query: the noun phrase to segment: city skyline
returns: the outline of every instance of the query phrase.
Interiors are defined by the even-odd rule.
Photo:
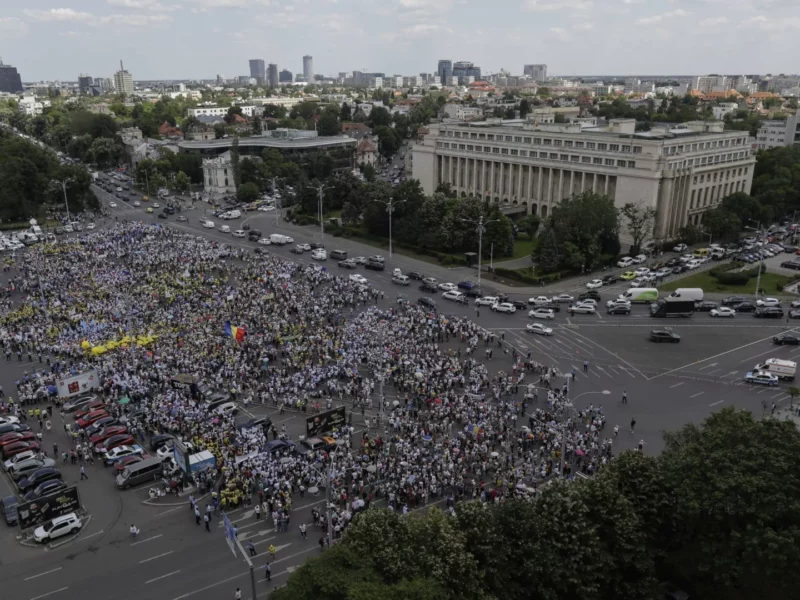
[[[356,70],[404,74],[433,73],[441,57],[474,62],[487,74],[505,69],[520,75],[525,64],[548,64],[548,73],[561,76],[618,73],[794,73],[800,44],[800,6],[780,0],[656,0],[560,0],[515,0],[503,6],[505,28],[497,25],[496,7],[469,0],[401,0],[388,6],[375,0],[325,0],[304,3],[286,0],[193,0],[189,5],[170,0],[86,0],[76,5],[67,0],[42,0],[34,10],[20,5],[6,7],[0,15],[0,55],[17,67],[24,81],[73,79],[78,71],[107,76],[117,69],[106,53],[96,51],[101,47],[125,59],[137,79],[208,79],[219,73],[230,79],[247,73],[247,60],[255,56],[297,73],[303,72],[303,55],[316,57],[312,72],[327,75]],[[57,52],[27,53],[25,47],[50,48]],[[488,41],[476,47],[475,39]]]

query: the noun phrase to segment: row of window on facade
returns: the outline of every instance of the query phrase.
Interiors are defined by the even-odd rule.
[[[735,181],[731,183],[719,184],[715,186],[710,186],[703,189],[696,190],[692,190],[689,209],[702,208],[708,206],[709,202],[714,203],[719,201],[730,194],[737,192],[744,191],[745,185],[745,181]]]
[[[723,178],[728,181],[732,177],[736,177],[747,176],[749,172],[749,167],[741,167],[737,169],[729,169],[723,172],[717,172],[706,174],[701,174],[693,176],[693,184],[703,183],[707,181],[710,182],[716,182],[719,177],[720,182]]]
[[[503,155],[545,159],[588,164],[601,165],[615,167],[620,167],[635,168],[635,161],[583,156],[562,154],[493,147],[485,147],[460,144],[451,144],[439,142],[443,148],[482,152]]]

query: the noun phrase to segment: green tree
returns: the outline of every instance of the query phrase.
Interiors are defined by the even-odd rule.
[[[240,184],[253,183],[260,189],[263,187],[264,179],[264,166],[262,162],[256,159],[249,157],[244,157],[240,163]]]
[[[372,109],[369,115],[369,124],[375,129],[384,126],[390,126],[392,122],[391,116],[388,110],[382,106],[377,106]]]
[[[542,270],[546,273],[557,271],[561,262],[561,255],[556,234],[552,226],[546,224],[539,236],[540,240],[538,248],[539,253],[537,257],[538,263]]]
[[[237,106],[233,107],[228,108],[227,114],[223,118],[226,124],[231,125],[236,119],[236,117],[243,117],[243,111],[241,107]]]
[[[263,118],[282,119],[286,117],[287,111],[285,107],[279,105],[271,104],[266,104],[263,108]]]
[[[343,102],[341,106],[340,113],[340,119],[342,122],[351,120],[352,115],[351,108],[347,102]]]
[[[520,102],[519,108],[520,118],[525,118],[527,114],[531,112],[530,104],[527,98],[523,98]]]
[[[179,171],[175,176],[172,182],[172,186],[175,191],[181,194],[186,194],[190,189],[190,179],[183,171]]]
[[[120,147],[114,139],[101,137],[94,139],[85,155],[87,160],[97,164],[101,167],[116,165],[121,153]]]
[[[378,137],[380,154],[386,158],[390,158],[397,152],[400,147],[401,141],[393,128],[386,126],[381,126],[374,129],[374,134]]]
[[[258,187],[255,183],[251,182],[247,182],[240,185],[237,191],[237,197],[240,201],[245,202],[251,202],[259,198],[260,191]]]
[[[220,139],[224,137],[226,133],[226,129],[224,124],[222,123],[216,123],[214,126],[215,139]]]
[[[257,136],[262,135],[262,121],[257,115],[252,118],[251,123],[251,131],[252,135]]]
[[[599,257],[604,254],[617,254],[613,247],[616,242],[618,248],[618,214],[612,198],[591,192],[584,192],[564,200],[554,209],[550,218],[551,226],[554,230],[559,244],[563,248],[562,261],[569,262],[572,269],[584,268],[589,271],[596,263]]]
[[[341,134],[341,127],[337,111],[327,110],[320,116],[317,129],[320,135],[325,136],[333,136]]]
[[[236,189],[238,190],[241,180],[241,173],[240,169],[241,165],[239,147],[239,140],[238,135],[235,135],[231,146],[230,154],[232,171],[233,171],[233,177]]]
[[[652,236],[656,213],[655,209],[639,202],[626,204],[619,210],[628,233],[632,239],[630,254],[635,255],[639,253],[642,243]]]
[[[520,220],[517,224],[520,230],[526,233],[530,239],[533,239],[538,231],[541,223],[541,219],[538,215],[532,214],[528,214]]]
[[[701,218],[702,225],[706,234],[711,234],[714,239],[721,240],[729,240],[734,238],[742,228],[742,224],[736,215],[721,208],[716,208],[703,213]]]

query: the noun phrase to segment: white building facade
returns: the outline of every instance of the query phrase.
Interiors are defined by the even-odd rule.
[[[205,116],[225,116],[228,112],[228,107],[208,106],[200,106],[196,107],[187,108],[187,115],[196,117]],[[256,107],[251,105],[241,106],[243,116],[252,117],[255,113]]]
[[[628,203],[639,203],[656,210],[655,238],[666,239],[676,236],[679,229],[689,223],[700,224],[703,212],[717,206],[725,196],[738,191],[750,193],[755,160],[745,131],[723,132],[723,123],[687,123],[679,129],[656,128],[649,132],[635,132],[635,121],[626,119],[612,120],[606,129],[582,128],[580,123],[552,124],[509,122],[493,119],[485,122],[432,125],[424,140],[413,147],[414,177],[419,180],[425,193],[432,194],[440,183],[448,183],[458,195],[490,198],[508,212],[525,212],[547,217],[561,200],[581,192],[592,191],[612,197],[619,208]]]
[[[800,109],[798,109],[795,114],[790,116],[784,121],[764,121],[758,131],[756,138],[756,146],[759,150],[763,150],[777,147],[788,146],[795,144],[800,145]]]
[[[231,159],[230,152],[227,152],[217,157],[209,159],[204,159],[202,164],[204,183],[204,189],[207,194],[214,195],[221,195],[232,194],[236,192],[233,169]]]

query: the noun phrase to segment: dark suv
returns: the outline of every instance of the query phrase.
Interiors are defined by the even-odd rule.
[[[436,302],[432,298],[426,297],[420,297],[417,301],[418,305],[419,305],[432,310],[436,310]]]
[[[649,337],[650,341],[657,342],[666,342],[679,343],[681,338],[678,334],[668,330],[651,330]]]
[[[385,268],[384,263],[372,260],[370,260],[366,263],[365,268],[368,269],[379,271],[383,271]]]
[[[782,318],[784,314],[783,310],[779,307],[760,307],[755,310],[754,316],[760,318]]]
[[[437,286],[426,282],[423,282],[419,287],[420,291],[427,292],[436,293],[439,291],[438,290]]]

